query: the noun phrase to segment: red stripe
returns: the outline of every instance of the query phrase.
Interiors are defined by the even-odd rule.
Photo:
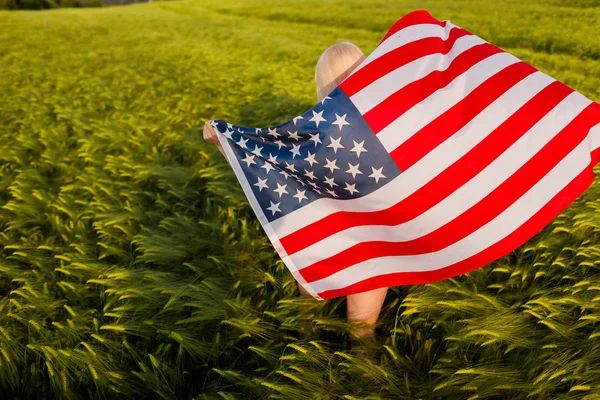
[[[386,209],[374,212],[348,212],[342,211],[331,214],[317,222],[303,228],[280,239],[281,243],[290,255],[302,249],[336,233],[354,226],[365,225],[397,225],[412,219],[429,209],[469,180],[494,160],[573,90],[555,81],[528,101],[518,110],[462,157],[422,187],[400,202]]]
[[[438,53],[445,55],[449,53],[458,38],[471,34],[463,29],[455,28],[450,31],[449,37],[445,40],[440,37],[429,37],[417,40],[398,47],[393,50],[388,52],[372,61],[351,75],[338,86],[340,87],[348,97],[352,96],[376,80],[401,67],[420,58],[433,54]]]
[[[447,69],[442,71],[433,71],[425,77],[414,81],[392,94],[383,101],[363,115],[363,116],[375,134],[379,132],[415,105],[424,100],[437,90],[446,86],[458,76],[462,74],[479,62],[495,54],[503,52],[504,51],[495,46],[488,43],[484,43],[475,46],[462,53],[455,58]]]
[[[591,164],[583,171],[533,216],[517,229],[506,237],[481,252],[455,264],[439,269],[431,271],[409,272],[401,272],[376,276],[356,283],[340,289],[328,290],[317,294],[324,299],[339,297],[385,287],[413,284],[420,284],[434,282],[457,276],[485,266],[495,260],[513,251],[525,243],[550,222],[589,187],[594,180]]]
[[[415,10],[405,15],[395,22],[382,39],[379,43],[378,46],[390,36],[407,27],[415,25],[424,24],[433,24],[441,26],[445,26],[446,22],[440,21],[432,17],[430,13],[424,10]]]
[[[591,156],[592,161],[593,165],[598,165],[596,164],[600,163],[600,148],[595,149],[597,150],[592,151]]]
[[[592,165],[596,165],[596,164],[600,163],[600,147],[599,147],[595,149],[591,149],[591,153]],[[593,103],[593,107],[595,108],[596,112],[600,114],[600,104],[598,103]],[[600,125],[599,128],[600,130]]]
[[[484,82],[456,104],[413,135],[390,153],[400,170],[405,171],[427,154],[466,125],[471,120],[508,90],[525,78],[538,70],[525,62],[519,62],[505,68]]]
[[[600,115],[596,114],[592,107],[587,107],[549,142],[520,168],[475,205],[453,220],[430,233],[413,240],[402,242],[372,241],[359,243],[331,257],[322,260],[300,270],[301,274],[309,283],[329,276],[350,266],[373,258],[425,254],[441,250],[461,240],[494,219],[528,191],[580,143],[586,138],[590,127],[590,117],[597,117],[596,123],[600,122]]]

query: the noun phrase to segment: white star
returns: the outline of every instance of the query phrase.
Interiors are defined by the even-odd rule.
[[[331,142],[327,147],[331,147],[334,149],[334,153],[337,153],[337,149],[340,148],[344,148],[344,146],[340,144],[341,138],[341,137],[338,138],[334,140],[331,136],[330,138]]]
[[[311,136],[309,140],[313,141],[315,143],[315,147],[316,147],[318,143],[322,143],[319,137],[319,133],[314,134],[310,134],[309,132],[310,137]]]
[[[259,133],[263,131],[262,130],[261,128],[255,128],[255,133]]]
[[[382,171],[383,167],[376,169],[375,168],[371,166],[372,170],[373,171],[371,175],[367,176],[369,177],[373,177],[376,181],[377,184],[379,179],[380,178],[386,178],[386,176],[382,174]]]
[[[358,193],[360,192],[356,189],[355,188],[356,183],[349,185],[346,181],[345,183],[346,187],[343,189],[349,191],[351,195],[355,193],[354,192]]]
[[[210,124],[211,125],[212,125],[215,130],[219,132],[221,131],[218,128],[218,123],[214,120],[212,120]]]
[[[277,156],[272,156],[270,152],[269,154],[269,158],[268,161],[274,164],[277,164],[277,160],[276,162]]]
[[[363,148],[364,140],[359,143],[353,140],[354,146],[350,151],[356,152],[357,156],[359,159],[361,151],[362,152],[367,152],[367,150]]]
[[[254,154],[259,157],[262,157],[261,150],[264,148],[262,147],[259,148],[255,143],[255,149],[251,152]]]
[[[317,192],[315,193],[322,194],[322,191],[318,189],[320,188],[316,187],[315,186],[314,191]]]
[[[278,172],[286,178],[284,179],[288,179],[289,178],[289,174],[283,170],[279,170]]]
[[[310,181],[307,183],[313,187],[313,188],[318,189],[318,186],[316,182]]]
[[[315,159],[315,154],[311,154],[310,151],[308,151],[308,155],[304,160],[311,164],[309,165],[312,167],[314,163],[318,164],[318,163]]]
[[[256,164],[256,162],[254,160],[254,155],[247,154],[246,156],[247,157],[241,160],[245,162],[246,162],[248,167],[252,164]]]
[[[267,175],[270,171],[270,170],[274,168],[274,167],[271,163],[267,162],[266,162],[260,167],[266,169],[266,171]]]
[[[243,136],[241,136],[239,141],[237,142],[236,143],[241,147],[245,149],[247,149],[246,142],[248,142],[249,139],[246,139],[244,140]]]
[[[284,167],[292,172],[297,172],[297,170],[296,170],[294,165],[292,164],[290,164],[286,162],[285,161],[286,167]]]
[[[360,164],[358,163],[355,165],[348,163],[349,167],[349,169],[344,172],[346,172],[352,174],[354,180],[356,178],[356,174],[362,174],[362,173],[358,168]]]
[[[296,177],[296,179],[303,187],[307,185],[298,177]]]
[[[271,200],[270,202],[271,206],[266,208],[271,211],[273,216],[276,212],[281,212],[281,210],[279,208],[280,202],[278,203],[273,203]]]
[[[233,129],[233,125],[231,123],[227,123],[228,128]]]
[[[332,125],[338,125],[340,131],[341,131],[343,126],[346,125],[350,125],[345,119],[347,114],[345,114],[342,116],[340,116],[336,113],[335,112],[336,118],[337,118],[335,122],[332,123]]]
[[[292,158],[295,158],[296,155],[300,156],[300,145],[298,144],[292,144],[293,148],[293,149],[289,150],[292,152],[293,156]]]
[[[330,194],[331,196],[335,197],[339,197],[335,192],[334,190],[326,189],[326,192]]]
[[[287,184],[283,185],[280,185],[278,182],[277,185],[277,189],[276,189],[273,191],[278,193],[280,198],[285,192],[286,194],[288,193],[286,189]]]
[[[339,169],[336,164],[336,159],[330,160],[327,157],[326,159],[327,163],[326,164],[324,167],[325,168],[329,168],[331,172],[332,173],[333,173],[335,169]]]
[[[337,182],[336,184],[333,177],[330,178],[326,177],[325,176],[324,182],[332,187],[337,186]]]
[[[280,140],[275,140],[274,143],[278,145],[278,149],[281,149],[282,145],[284,147],[288,147]]]
[[[300,190],[296,188],[297,192],[297,194],[292,196],[298,199],[298,200],[300,204],[302,200],[305,199],[307,200],[307,198],[305,195],[306,190],[304,190],[300,191]]]
[[[317,113],[313,110],[311,110],[313,114],[313,117],[308,121],[312,121],[315,122],[318,128],[319,122],[326,121],[322,116],[324,110],[322,110],[318,113]]]
[[[316,179],[316,176],[315,176],[313,171],[309,171],[305,169],[303,170],[305,171],[304,175],[313,180]]]
[[[305,119],[301,116],[296,116],[298,117],[293,118],[293,121],[296,126],[296,124],[297,120],[300,119]]]
[[[321,104],[324,104],[325,100],[330,99],[332,98],[328,96],[326,96],[321,102]]]
[[[234,133],[233,131],[228,128],[227,128],[225,132],[223,132],[223,135],[228,138],[232,140],[233,140],[232,137],[232,133]]]
[[[300,140],[300,136],[298,135],[297,131],[293,132],[288,131],[289,136],[287,137],[292,138],[296,140]]]
[[[267,178],[263,179],[259,178],[258,179],[257,183],[253,184],[259,188],[259,192],[261,192],[263,188],[268,188],[267,183],[266,185]]]
[[[282,136],[278,133],[277,134],[277,130],[275,129],[268,128],[268,132],[269,131],[267,135],[270,135],[275,137],[276,139],[278,136]]]

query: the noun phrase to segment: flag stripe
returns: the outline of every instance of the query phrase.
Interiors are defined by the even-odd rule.
[[[508,67],[491,77],[475,89],[459,102],[431,122],[390,153],[393,159],[402,171],[406,170],[465,125],[499,97],[523,79],[537,71],[534,67],[523,62],[519,62]]]
[[[406,27],[396,34],[390,37],[372,51],[366,59],[353,70],[345,79],[346,80],[351,76],[356,73],[367,65],[383,55],[399,47],[408,43],[430,37],[438,37],[446,40],[449,36],[453,29],[458,29],[457,26],[448,21],[446,25],[419,24]]]
[[[590,147],[592,151],[592,158],[594,165],[600,162],[600,123],[590,130]]]
[[[443,89],[436,92],[423,101],[413,107],[377,134],[377,138],[390,153],[418,131],[459,102],[487,80],[505,68],[521,61],[517,58],[507,53],[499,53],[488,58],[474,66]]]
[[[418,163],[395,179],[372,194],[361,198],[343,203],[333,203],[319,200],[321,206],[316,205],[305,211],[299,210],[285,217],[287,221],[298,227],[296,231],[283,234],[288,226],[281,224],[274,224],[274,228],[282,237],[282,244],[290,254],[335,233],[355,225],[366,224],[376,224],[380,221],[388,221],[386,216],[383,220],[377,215],[384,215],[386,209],[400,203],[396,208],[402,210],[408,221],[424,210],[422,206],[433,206],[432,199],[439,201],[448,190],[454,190],[459,187],[459,183],[444,190],[439,181],[450,183],[443,171],[477,147],[486,145],[481,142],[497,128],[501,131],[492,136],[500,135],[498,140],[508,140],[509,136],[504,134],[501,127],[507,124],[506,119],[515,120],[515,128],[527,120],[520,121],[519,114],[511,119],[511,115],[516,112],[552,82],[552,78],[538,72],[525,79],[498,99],[481,113],[468,125],[456,133],[456,138],[442,144]],[[464,162],[448,172],[460,181],[461,175],[465,175],[464,182],[477,173],[472,157],[467,157]],[[349,207],[333,213],[330,208],[337,209],[347,204],[351,206],[358,201],[361,206]],[[421,193],[435,194],[431,197],[422,198]],[[408,211],[418,204],[414,214]],[[483,163],[487,158],[483,157],[477,160]],[[309,220],[316,214],[317,220]],[[442,173],[440,180],[434,178]],[[430,184],[433,190],[424,187]],[[482,154],[475,151],[476,156]],[[309,221],[303,225],[301,221]],[[394,220],[395,224],[402,222]],[[550,126],[557,124],[553,121]],[[505,147],[511,144],[507,142]]]
[[[407,236],[407,228],[400,229],[401,235],[389,231],[386,241],[363,241],[331,257],[321,260],[299,271],[308,282],[322,279],[356,263],[381,257],[415,255],[439,251],[466,237],[492,220],[522,196],[580,143],[584,140],[590,127],[584,125],[593,115],[594,110],[589,106],[575,118],[522,166],[505,180],[499,179],[501,183],[488,179],[486,175],[499,175],[505,170],[512,171],[500,162],[491,164],[489,170],[498,169],[495,174],[490,174],[485,170],[474,179],[451,196],[446,197],[444,203],[456,199],[459,207],[461,199],[469,199],[473,196],[478,202],[468,206],[466,210],[456,218],[429,233],[411,240],[392,241]],[[479,201],[480,193],[491,186],[493,190]],[[417,225],[421,228],[435,218],[429,217]],[[521,141],[526,147],[533,147],[531,141]],[[438,208],[451,209],[448,204]]]
[[[486,249],[509,234],[530,218],[585,168],[590,162],[589,149],[586,143],[582,142],[558,164],[531,189],[508,208],[499,216],[470,235],[459,241],[439,251],[424,254],[375,258],[355,264],[324,279],[308,283],[319,294],[325,290],[342,288],[354,282],[370,278],[376,275],[402,271],[433,271],[464,260]]]
[[[522,154],[527,153],[532,154],[540,149],[558,132],[572,120],[556,118],[568,107],[570,99],[564,101],[546,116],[524,135],[509,133],[511,124],[489,136],[468,157],[464,157],[457,165],[446,170],[418,192],[390,209],[389,218],[383,218],[381,213],[364,214],[359,216],[368,226],[358,226],[348,225],[346,230],[341,229],[334,235],[313,243],[292,256],[298,267],[300,269],[345,250],[362,241],[410,241],[433,232],[459,216],[487,196],[495,187],[523,165]],[[511,135],[520,136],[506,151],[502,150],[510,143],[504,143],[516,138]],[[459,183],[450,183],[449,177],[453,177],[454,172]],[[345,223],[357,220],[358,216],[344,220]],[[589,103],[582,103],[581,110]],[[499,149],[490,150],[495,144]],[[495,152],[502,154],[495,159]],[[480,161],[476,156],[483,156]],[[522,120],[523,125],[529,123]],[[328,227],[335,222],[330,221]],[[491,151],[489,157],[486,151]],[[429,201],[428,196],[434,197]]]
[[[366,59],[355,68],[350,73],[344,80],[346,80],[373,61],[396,48],[411,42],[430,37],[438,37],[446,40],[452,31],[458,27],[449,21],[444,25],[422,24],[408,26],[394,35],[389,37],[372,51]],[[483,38],[479,43],[484,43]]]
[[[446,55],[434,52],[426,56],[414,60],[414,61],[401,66],[382,76],[377,79],[373,79],[370,83],[357,92],[352,94],[345,91],[346,84],[341,83],[340,87],[350,98],[352,102],[361,114],[364,114],[393,94],[399,90],[404,88],[416,79],[421,79],[426,77],[435,71],[446,70],[449,66],[457,57],[475,46],[480,45],[485,43],[482,39],[475,36],[465,36],[456,40],[456,41],[450,52]],[[517,61],[516,57],[508,55],[500,58],[511,59]]]
[[[381,39],[380,44],[387,40],[391,36],[395,34],[412,25],[428,24],[442,26],[442,27],[446,25],[447,21],[440,21],[432,17],[427,11],[423,10],[417,10],[405,15],[403,18],[402,18],[395,22],[392,26],[387,32],[385,36]]]
[[[320,298],[327,299],[357,293],[384,287],[427,283],[439,281],[469,272],[482,266],[486,265],[518,248],[549,223],[568,205],[593,183],[594,177],[591,167],[596,164],[592,163],[584,166],[580,173],[527,221],[507,236],[474,255],[445,267],[428,271],[415,270],[403,272],[382,273],[361,280],[354,279],[347,285],[339,285],[336,289],[322,290],[319,294]],[[373,260],[375,264],[379,260]],[[395,268],[396,272],[401,268]],[[320,284],[321,288],[326,287]]]
[[[543,147],[559,130],[570,122],[571,118],[559,119],[554,117],[565,111],[568,103],[565,99],[565,86],[553,85],[539,94],[459,160],[412,194],[389,209],[380,212],[347,214],[344,219],[330,219],[326,224],[312,225],[315,230],[305,231],[297,240],[316,235],[316,239],[304,242],[304,248],[286,248],[299,269],[303,268],[347,249],[362,241],[393,240],[413,240],[434,231],[458,216],[490,193],[498,182],[509,177],[511,172],[521,167],[524,163],[518,156],[526,151],[533,152]],[[325,230],[331,228],[332,235],[322,236],[318,228]],[[589,103],[582,101],[581,110]],[[281,243],[288,246],[287,237]],[[542,113],[547,115],[537,122]],[[555,108],[547,114],[549,108]]]
[[[407,43],[386,53],[375,59],[358,71],[353,74],[352,78],[344,80],[339,86],[350,98],[352,96],[382,77],[395,70],[428,55],[437,54],[447,55],[453,47],[457,39],[468,35],[472,38],[476,38],[463,29],[458,28],[452,30],[448,38],[443,40],[441,37],[428,37]],[[483,43],[481,39],[472,41]]]
[[[502,49],[487,43],[483,43],[475,46],[460,54],[452,61],[447,69],[443,71],[434,71],[422,79],[415,80],[391,95],[371,109],[362,115],[375,134],[376,134],[415,105],[424,100],[436,91],[446,86],[456,78],[467,71],[479,62],[495,54],[501,53]]]

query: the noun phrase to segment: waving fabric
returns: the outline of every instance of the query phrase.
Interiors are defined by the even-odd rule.
[[[243,127],[219,119],[212,122],[240,183],[268,237],[292,274],[314,297],[320,300],[391,286],[438,281],[480,268],[522,245],[578,197],[594,180],[593,168],[600,159],[600,105],[521,60],[448,21],[439,21],[425,11],[416,11],[399,18],[368,57],[321,102],[287,122],[273,127]]]

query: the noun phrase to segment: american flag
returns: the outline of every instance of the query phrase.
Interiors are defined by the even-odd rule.
[[[600,105],[510,54],[450,22],[437,20],[421,9],[405,15],[392,26],[371,54],[331,93],[306,112],[281,125],[261,128],[240,127],[221,120],[213,120],[219,139],[255,213],[282,260],[301,285],[316,299],[322,300],[390,286],[435,282],[474,270],[504,256],[526,242],[578,197],[594,180],[593,168],[600,160]]]

